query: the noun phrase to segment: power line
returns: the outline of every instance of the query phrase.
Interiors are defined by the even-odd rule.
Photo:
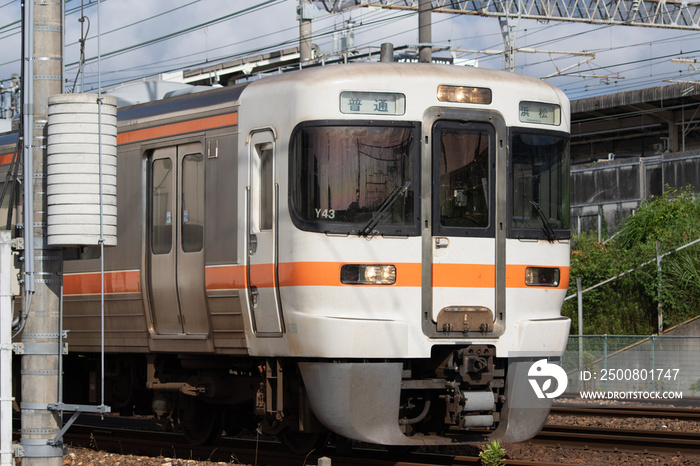
[[[101,58],[105,59],[116,56],[171,39],[227,20],[255,12],[276,3],[284,0],[267,0],[260,3],[206,22],[164,35],[139,43],[108,52],[102,53]],[[90,63],[96,61],[97,57],[86,58],[86,63]],[[66,66],[75,66],[77,63],[68,63]]]
[[[610,26],[571,31],[571,25],[559,22],[553,24],[529,26],[527,30],[528,46],[538,48],[568,40],[581,42],[587,34],[595,35],[591,41],[600,38],[601,32],[609,29],[611,45],[607,48],[598,40],[591,52],[597,54],[596,61],[586,66],[586,70],[619,72],[636,76],[615,84],[616,89],[660,84],[661,79],[693,74],[675,67],[670,71],[660,66],[670,56],[693,54],[699,33],[687,33],[635,43],[623,43],[613,46],[613,37],[619,43]],[[203,52],[189,52],[146,63],[133,63],[126,68],[120,67],[114,59],[122,55],[145,49],[151,51],[156,45],[225,21],[243,17],[247,12],[241,10],[141,42],[130,44],[102,55],[103,63],[114,63],[111,71],[104,72],[116,81],[135,79],[137,74],[149,72],[149,76],[169,67],[171,71],[245,56],[295,44],[297,36],[275,41],[273,37],[291,34],[297,28],[296,24],[234,42],[219,41],[216,47],[206,48],[207,60],[200,59]],[[417,23],[410,27],[402,27],[407,19],[416,17],[414,12],[395,10],[371,10],[351,17],[356,21],[355,31],[357,47],[364,47],[395,38],[397,34],[417,34]],[[172,6],[148,17],[121,25],[103,34],[108,35],[147,23],[179,14],[200,0],[186,0],[182,5]],[[333,33],[338,31],[338,16],[325,16],[315,21],[314,42],[327,46]],[[608,58],[624,50],[627,56],[645,45],[654,46],[662,44],[667,45],[663,55],[652,55],[630,62],[612,62]],[[545,58],[518,65],[518,71],[537,76],[549,62],[565,63],[572,58],[558,57],[553,59]],[[458,32],[473,25],[475,20],[485,24],[484,18],[469,18],[467,23],[452,15],[434,14],[433,26],[452,20]],[[568,93],[598,93],[603,87],[594,90],[586,89],[596,80],[584,79],[576,83],[559,86]],[[20,28],[19,21],[10,21],[0,27],[0,41],[15,39]],[[500,32],[469,36],[450,37],[448,43],[467,41],[481,42],[501,36]],[[472,54],[480,57],[480,66],[502,68],[501,56],[487,56]],[[281,0],[269,0],[250,7],[249,13],[258,12],[267,7],[282,4]],[[79,10],[78,0],[66,0],[66,13],[70,15]],[[14,67],[21,62],[19,58],[0,62],[0,67]],[[573,72],[560,77],[550,78],[557,83],[573,78]],[[78,62],[71,62],[66,65],[66,71],[76,70]],[[95,7],[97,0],[85,0],[85,8]],[[11,1],[1,4],[0,8],[6,8],[19,3]],[[650,76],[640,73],[645,66],[650,68]],[[94,63],[95,58],[91,57],[86,63]],[[78,42],[72,42],[67,46],[74,46]],[[4,49],[17,49],[14,45]],[[497,47],[503,46],[499,39]],[[412,39],[401,39],[408,43]],[[669,54],[675,48],[677,53]],[[388,32],[380,34],[385,28]],[[692,50],[683,52],[683,48]]]
[[[202,0],[195,0],[180,6],[176,7],[146,18],[136,21],[112,30],[101,33],[101,36],[104,37],[110,34],[121,31],[128,28],[144,23],[153,19],[156,19],[168,14],[187,7],[193,4],[200,2]],[[76,41],[65,45],[68,46],[76,45],[80,42]],[[88,40],[92,39],[96,39],[96,35],[91,38],[88,38]]]

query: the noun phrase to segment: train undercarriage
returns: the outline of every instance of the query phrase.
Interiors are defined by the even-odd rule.
[[[105,362],[105,403],[122,415],[152,414],[165,429],[183,432],[192,444],[209,444],[224,432],[231,436],[245,430],[278,437],[293,450],[307,451],[327,442],[329,431],[351,439],[386,445],[424,445],[483,442],[497,430],[503,419],[501,414],[506,398],[507,360],[497,358],[494,346],[473,345],[462,347],[434,347],[432,358],[400,361],[353,360],[343,361],[244,358],[162,354],[136,355],[107,355]],[[99,357],[89,354],[66,357],[64,384],[66,403],[97,403],[100,391]]]

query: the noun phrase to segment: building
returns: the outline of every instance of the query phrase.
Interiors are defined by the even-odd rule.
[[[643,200],[663,193],[666,186],[680,188],[691,185],[696,193],[700,193],[700,83],[679,83],[665,86],[594,97],[572,101],[571,144],[572,164],[571,193],[571,208],[572,228],[576,230],[606,230],[611,234],[623,218],[633,213]]]

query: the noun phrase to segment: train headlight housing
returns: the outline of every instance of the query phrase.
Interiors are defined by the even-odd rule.
[[[444,102],[469,103],[476,104],[490,104],[492,101],[492,94],[491,89],[487,88],[469,87],[462,86],[440,85],[438,87],[437,96],[439,101]]]
[[[531,286],[537,286],[558,287],[560,279],[560,271],[558,268],[536,267],[526,267],[526,285]]]
[[[396,281],[396,269],[394,265],[355,264],[346,264],[341,267],[341,283],[353,285],[393,285]]]

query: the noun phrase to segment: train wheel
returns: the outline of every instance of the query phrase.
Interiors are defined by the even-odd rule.
[[[181,397],[180,403],[179,420],[179,425],[187,441],[194,445],[202,445],[211,443],[217,439],[222,433],[224,422],[223,410],[214,405],[204,403],[199,400],[189,397]]]
[[[304,432],[293,431],[288,428],[278,434],[278,439],[292,452],[296,454],[306,454],[312,451],[320,451],[325,447],[328,441],[329,435],[329,431],[308,433]]]

